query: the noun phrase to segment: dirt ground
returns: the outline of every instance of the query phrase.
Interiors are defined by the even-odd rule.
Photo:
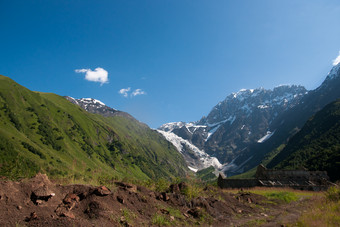
[[[65,186],[52,183],[45,174],[39,174],[33,178],[17,182],[2,180],[0,184],[0,226],[124,226],[157,226],[161,225],[184,226],[254,226],[258,225],[265,226],[284,226],[288,223],[294,223],[309,204],[308,199],[290,203],[280,203],[276,201],[270,201],[262,196],[246,192],[231,193],[211,187],[206,188],[202,195],[191,200],[180,192],[188,186],[184,183],[172,185],[167,192],[161,193],[152,191],[144,187],[120,182],[116,182],[116,186],[111,190],[104,186],[96,187],[88,185],[69,185]]]

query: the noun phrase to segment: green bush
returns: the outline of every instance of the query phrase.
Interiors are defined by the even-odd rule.
[[[338,186],[333,186],[329,188],[326,192],[326,198],[331,201],[335,201],[336,202],[340,200],[340,187]]]

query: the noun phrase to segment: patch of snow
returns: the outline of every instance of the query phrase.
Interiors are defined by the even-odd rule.
[[[265,109],[270,107],[266,105],[260,105],[258,106],[257,107],[257,108],[261,109]]]
[[[163,135],[166,139],[174,145],[179,152],[183,155],[184,149],[185,151],[184,146],[189,149],[193,151],[195,155],[200,162],[200,167],[198,166],[191,167],[193,168],[202,169],[212,166],[217,169],[221,169],[223,165],[219,162],[217,158],[213,157],[212,157],[192,144],[188,141],[182,138],[171,132],[167,132],[160,130],[156,131]]]
[[[219,125],[215,127],[208,132],[208,137],[207,135],[206,142],[211,136],[212,135],[213,135],[221,125]]]
[[[104,106],[106,105],[102,102],[98,100],[91,98],[82,98],[80,99],[79,100],[85,103],[91,104],[89,103],[95,103],[96,104],[97,103],[101,105],[105,105]]]
[[[169,132],[170,132],[177,128],[180,128],[184,126],[185,124],[185,122],[171,122],[169,123],[164,124],[158,128],[162,130],[164,131]]]
[[[256,142],[261,143],[262,143],[269,139],[275,132],[275,129],[273,132],[267,131],[267,134],[261,138]]]
[[[196,172],[198,171],[198,169],[188,166],[188,167],[191,171]]]
[[[79,102],[74,98],[69,96],[69,98],[73,100],[78,106],[79,104]]]
[[[338,74],[339,76],[340,65],[339,63],[335,65],[328,74],[327,78],[332,79],[336,77]]]

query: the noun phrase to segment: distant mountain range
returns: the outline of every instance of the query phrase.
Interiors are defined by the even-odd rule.
[[[19,85],[9,78],[0,75],[0,175],[13,179],[33,176],[38,172],[45,172],[52,178],[61,178],[75,180],[80,180],[84,182],[101,182],[109,180],[128,178],[132,180],[148,180],[152,179],[182,177],[189,171],[185,162],[174,146],[158,133],[126,113],[108,107],[103,103],[94,99],[74,99],[70,97],[63,97],[49,93],[33,92]]]
[[[292,136],[298,132],[310,117],[329,103],[340,97],[339,85],[340,87],[339,65],[333,67],[321,86],[314,90],[308,92],[304,87],[294,85],[290,86],[286,85],[279,86],[270,91],[262,88],[256,89],[243,89],[238,92],[227,96],[225,100],[217,104],[206,117],[202,117],[199,121],[190,123],[180,122],[169,123],[160,126],[158,130],[163,134],[167,133],[166,138],[172,137],[171,142],[179,144],[190,143],[200,150],[201,153],[208,155],[209,159],[217,158],[220,165],[213,165],[217,169],[224,172],[228,175],[233,175],[242,173],[256,166],[275,151],[279,152],[281,147],[287,143]],[[190,159],[193,168],[201,169],[200,160],[206,163],[206,160],[197,155],[197,165],[193,165],[194,161]],[[179,146],[176,146],[181,153],[192,153],[188,148],[188,144],[182,151]],[[174,141],[175,135],[183,141]]]
[[[340,64],[334,66],[324,81],[316,90],[307,91],[303,86],[289,85],[282,85],[270,90],[262,88],[254,89],[243,89],[236,93],[232,93],[214,107],[208,115],[195,122],[176,122],[164,124],[157,130],[152,130],[145,124],[140,122],[127,113],[109,107],[100,101],[92,98],[77,99],[67,96],[63,97],[49,93],[33,92],[21,86],[5,76],[0,76],[0,175],[13,179],[33,176],[38,172],[47,172],[51,178],[81,179],[85,182],[128,178],[140,180],[181,177],[185,176],[190,169],[205,178],[211,179],[212,173],[225,172],[228,176],[244,173],[262,163],[271,168],[305,168],[313,170],[327,170],[333,180],[338,179],[340,150],[339,145],[339,101],[333,102],[340,98]]]

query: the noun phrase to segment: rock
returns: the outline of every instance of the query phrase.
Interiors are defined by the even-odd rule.
[[[36,201],[36,205],[41,205],[43,202],[44,201],[39,199],[37,200]]]
[[[80,200],[80,199],[76,194],[70,193],[68,194],[67,194],[63,200],[63,201],[65,204],[69,204],[75,202],[79,202]]]
[[[120,219],[120,224],[121,224],[126,227],[130,227],[133,226],[129,224],[124,216],[121,216]]]
[[[125,222],[126,220],[127,219],[123,216],[120,217],[120,222]]]
[[[94,193],[95,195],[100,196],[106,196],[112,193],[111,192],[106,186],[100,186],[96,188],[95,187]]]
[[[132,184],[120,182],[115,182],[116,185],[130,192],[137,193],[137,186]]]
[[[153,191],[149,193],[149,196],[153,198],[157,198],[156,197],[155,191],[154,193]]]
[[[18,205],[20,206],[17,206],[17,209],[20,210],[22,209],[22,206]]]
[[[185,213],[183,213],[183,217],[184,216],[187,218],[189,218],[189,215]]]
[[[174,221],[175,219],[175,217],[174,216],[170,216],[170,221]]]
[[[209,203],[207,202],[205,198],[199,197],[194,199],[193,199],[191,203],[192,205],[192,207],[201,207],[207,209],[209,207]]]
[[[25,220],[26,222],[30,222],[29,221],[38,219],[38,217],[36,213],[37,212],[32,212],[30,215],[30,217],[26,217]]]
[[[75,219],[75,215],[71,212],[69,211],[62,214],[65,215],[63,216],[73,219]]]
[[[75,217],[76,216],[65,207],[61,206],[57,208],[55,212],[56,212],[56,214],[60,217],[68,217],[74,219]]]
[[[172,184],[172,186],[171,184],[169,188],[170,192],[175,193],[180,193],[180,189],[178,184]]]
[[[47,185],[43,185],[33,190],[31,194],[31,201],[37,205],[39,205],[37,201],[39,201],[40,205],[42,202],[42,201],[46,201],[46,202],[56,194],[50,190]]]
[[[117,198],[117,201],[123,204],[125,203],[125,202],[123,197],[118,195],[116,198]]]
[[[198,207],[191,209],[186,212],[191,215],[195,218],[198,218],[202,216],[202,213],[200,208]]]
[[[160,209],[160,212],[164,214],[169,214],[169,211],[165,209],[161,208],[163,209]]]
[[[54,193],[50,190],[49,190],[48,186],[44,185],[45,186],[42,186],[32,191],[33,192],[35,196],[40,197],[52,197],[56,194]]]
[[[161,192],[162,198],[164,201],[168,201],[170,199],[168,195],[166,194],[168,193],[163,192],[162,194]]]

